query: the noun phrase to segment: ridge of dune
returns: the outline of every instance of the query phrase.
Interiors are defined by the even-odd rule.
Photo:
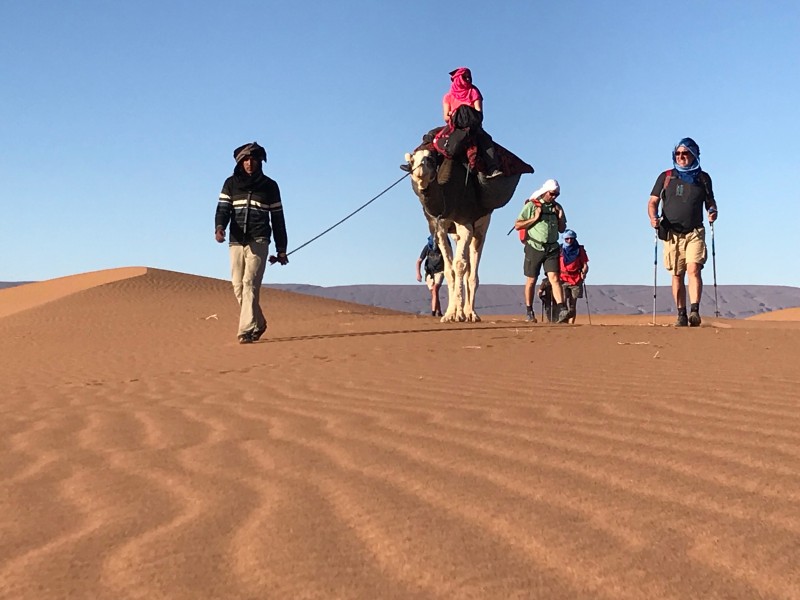
[[[0,290],[0,318],[8,316],[94,287],[121,280],[143,275],[149,270],[145,267],[121,267],[70,275],[38,282],[34,282]]]
[[[750,321],[800,321],[800,307],[792,307],[758,314],[747,318]]]

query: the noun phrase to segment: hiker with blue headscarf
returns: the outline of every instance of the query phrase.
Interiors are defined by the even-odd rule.
[[[578,243],[577,236],[574,230],[566,229],[563,234],[563,243],[561,247],[560,264],[560,279],[562,284],[564,299],[569,311],[569,319],[574,323],[577,311],[577,301],[584,296],[584,282],[589,268],[588,264],[589,260],[584,247]]]
[[[431,315],[435,317],[442,317],[441,305],[439,295],[444,276],[444,258],[433,236],[430,235],[425,246],[424,246],[416,263],[416,278],[418,282],[422,282],[421,268],[424,261],[425,275],[425,282],[431,294]]]
[[[698,144],[691,138],[680,139],[672,151],[673,168],[661,173],[655,183],[649,199],[648,210],[651,226],[658,230],[658,237],[663,240],[665,268],[672,273],[672,292],[678,314],[676,326],[699,326],[701,322],[699,307],[701,301],[703,284],[701,272],[707,258],[703,210],[707,211],[709,224],[717,219],[718,212],[710,176],[700,168],[700,150]],[[688,317],[686,299],[687,288],[684,278],[688,273],[688,293],[690,302]]]

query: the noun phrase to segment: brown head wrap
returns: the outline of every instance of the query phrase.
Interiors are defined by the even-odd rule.
[[[251,156],[264,162],[266,161],[267,157],[266,150],[256,142],[252,142],[241,146],[237,148],[233,151],[233,156],[237,164],[241,162],[246,157]]]

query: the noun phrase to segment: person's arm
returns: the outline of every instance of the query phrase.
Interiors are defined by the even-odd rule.
[[[225,230],[230,220],[232,209],[232,204],[226,180],[220,193],[215,215],[215,238],[218,243],[223,243],[225,240]]]
[[[585,280],[589,270],[589,266],[588,264],[589,260],[584,248],[582,246],[580,249],[580,254],[582,259],[583,267],[582,265],[581,276],[582,280]]]
[[[482,112],[482,99],[478,98],[472,103],[473,108],[479,112]]]
[[[566,229],[566,225],[567,223],[565,215],[563,208],[560,204],[556,202],[555,204],[557,217],[558,217],[558,229],[559,233],[563,233]]]
[[[653,196],[651,195],[649,199],[648,206],[648,213],[650,220],[651,226],[654,228],[658,228],[659,219],[658,214],[658,207],[660,199],[658,196]]]
[[[717,218],[718,214],[718,210],[715,198],[714,196],[712,184],[710,176],[706,173],[702,171],[701,176],[704,183],[706,191],[705,207],[708,213],[708,217],[709,223],[713,223]]]
[[[288,264],[287,248],[288,244],[288,239],[285,222],[285,218],[279,188],[276,182],[275,187],[275,195],[272,202],[269,206],[269,213],[272,230],[276,246],[277,260],[282,266]]]
[[[514,225],[514,229],[519,230],[524,229],[528,229],[537,223],[541,216],[541,209],[538,205],[534,205],[533,213],[531,217],[527,219],[523,218],[524,216],[524,210],[523,212],[515,223]]]
[[[654,228],[658,228],[659,222],[659,206],[661,195],[665,195],[666,172],[662,172],[657,178],[651,191],[648,203],[648,213],[651,225]]]
[[[423,258],[418,258],[416,262],[416,279],[419,283],[420,282],[422,281],[421,270],[421,266],[423,262]]]

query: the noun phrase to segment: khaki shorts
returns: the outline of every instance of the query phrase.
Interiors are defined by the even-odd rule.
[[[687,263],[695,263],[703,266],[707,259],[707,247],[705,241],[705,230],[703,226],[685,234],[671,232],[668,240],[664,241],[664,264],[667,270],[677,276],[684,275]]]
[[[429,290],[433,289],[434,285],[441,285],[444,276],[444,272],[439,272],[432,275],[426,273],[425,282]]]

